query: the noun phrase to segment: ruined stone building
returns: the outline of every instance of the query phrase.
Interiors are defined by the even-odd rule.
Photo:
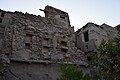
[[[78,66],[78,68],[79,68],[83,69],[85,73],[90,73],[90,69],[88,65],[85,56],[87,55],[84,53],[96,52],[96,50],[99,46],[102,41],[114,38],[117,34],[117,33],[116,29],[106,24],[98,25],[93,23],[89,23],[84,26],[80,29],[75,32],[74,31],[74,27],[71,27],[68,13],[65,12],[50,6],[46,6],[44,10],[39,9],[45,13],[45,17],[41,17],[39,14],[38,16],[31,14],[19,12],[11,12],[0,10],[0,59],[4,67],[2,70],[0,67],[0,74],[1,74],[2,72],[2,77],[1,79],[1,75],[0,76],[0,80],[3,79],[6,80],[57,80],[60,76],[60,65],[63,64],[74,64]]]
[[[76,46],[81,50],[86,53],[95,52],[96,52],[97,48],[98,48],[102,41],[105,41],[113,38],[117,36],[117,32],[116,28],[110,26],[106,24],[99,25],[92,23],[88,23],[80,29],[76,31]]]
[[[75,47],[75,36],[74,29],[70,24],[68,13],[65,12],[50,6],[46,6],[44,10],[40,10],[45,13],[45,17],[38,16],[31,14],[19,12],[11,12],[0,10],[0,58],[4,60],[8,65],[6,69],[5,70],[4,76],[4,80],[57,80],[58,77],[59,79],[60,74],[59,70],[60,62],[63,61],[63,63],[69,62],[70,63],[75,64],[79,66],[84,69],[86,66],[85,59],[82,51],[78,50],[77,51],[77,47]]]

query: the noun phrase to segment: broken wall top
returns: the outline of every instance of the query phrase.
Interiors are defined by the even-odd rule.
[[[55,8],[47,5],[44,10],[46,13],[54,12],[55,14],[55,12],[61,14],[66,15],[64,16],[69,16],[67,15],[69,14],[61,10]]]

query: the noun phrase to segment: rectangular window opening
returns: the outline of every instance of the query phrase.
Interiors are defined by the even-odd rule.
[[[61,46],[67,46],[67,42],[63,41],[61,41]]]
[[[25,43],[25,47],[26,49],[30,49],[30,43]]]
[[[4,33],[0,33],[0,39],[3,39],[4,37]]]
[[[26,34],[26,36],[32,37],[32,34]]]
[[[0,23],[2,23],[2,19],[0,17]]]
[[[44,38],[43,43],[44,45],[48,45],[49,43],[49,38]]]
[[[88,45],[86,45],[87,50],[88,49]]]
[[[43,46],[43,50],[44,52],[48,52],[49,50],[50,49],[46,46]]]
[[[105,29],[101,26],[100,27],[101,29]]]
[[[2,12],[1,15],[1,17],[4,17],[4,12]]]
[[[60,15],[60,18],[65,19],[65,17]]]
[[[88,42],[89,40],[89,35],[87,30],[85,33],[84,31],[84,38],[85,42]]]
[[[68,50],[66,49],[61,49],[62,54],[63,53],[67,53]]]
[[[34,35],[30,34],[26,34],[26,41],[28,42],[32,42],[32,36]]]

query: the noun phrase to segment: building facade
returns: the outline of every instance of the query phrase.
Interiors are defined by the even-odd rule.
[[[61,64],[73,64],[84,70],[84,72],[89,74],[90,72],[90,68],[87,63],[86,56],[85,52],[86,53],[96,52],[97,49],[103,40],[108,40],[113,38],[117,36],[117,32],[116,28],[114,28],[106,24],[98,25],[93,23],[89,23],[84,26],[80,29],[78,31],[74,32],[74,27],[71,27],[68,13],[65,12],[50,6],[46,6],[44,10],[39,9],[45,13],[45,17],[43,17],[39,15],[37,16],[32,14],[19,12],[15,11],[16,12],[11,12],[0,10],[0,65],[3,64],[4,68],[0,69],[0,75],[1,73],[4,75],[0,76],[0,80],[52,80],[56,80],[60,77],[61,73],[60,72],[60,68]]]
[[[110,26],[106,24],[99,25],[92,23],[87,23],[87,24],[77,31],[76,31],[75,35],[76,33],[76,46],[81,50],[86,53],[95,52],[96,52],[97,48],[98,48],[102,41],[105,41],[113,38],[117,36],[117,32],[116,28]]]
[[[6,60],[7,61],[9,65],[7,66],[4,78],[6,80],[57,80],[58,77],[59,79],[60,73],[59,68],[62,60],[65,64],[65,62],[69,62],[85,68],[86,65],[84,56],[82,51],[78,50],[77,51],[77,47],[75,47],[75,36],[74,29],[70,24],[68,13],[65,12],[50,6],[46,6],[44,10],[40,9],[45,13],[45,17],[38,16],[31,14],[19,12],[9,12],[1,10],[0,11],[0,52],[2,56],[1,58]]]

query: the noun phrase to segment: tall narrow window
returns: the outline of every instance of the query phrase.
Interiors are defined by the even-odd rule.
[[[86,45],[87,50],[88,49],[88,45]]]
[[[1,17],[4,17],[4,12],[2,12],[1,15]]]
[[[89,35],[87,30],[85,33],[84,31],[84,38],[85,42],[88,42],[89,40]]]
[[[2,23],[2,19],[0,17],[0,23]]]

